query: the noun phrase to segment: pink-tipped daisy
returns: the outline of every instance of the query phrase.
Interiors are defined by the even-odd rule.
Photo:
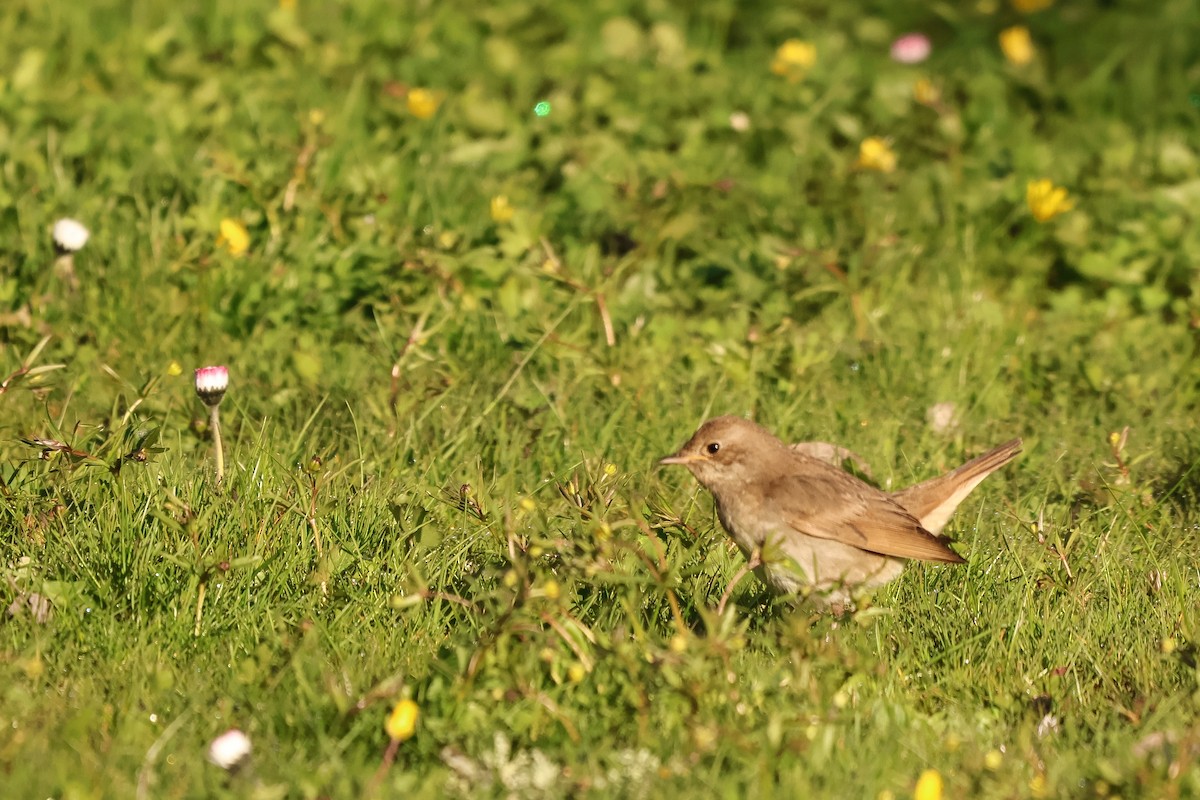
[[[206,366],[195,370],[195,386],[197,394],[210,410],[210,431],[213,439],[217,484],[222,483],[224,472],[224,456],[220,430],[219,405],[228,387],[229,377],[228,368],[224,366]]]
[[[209,406],[216,406],[221,402],[228,387],[229,376],[227,366],[206,366],[195,370],[195,386],[197,394],[204,403]]]
[[[910,33],[896,39],[891,46],[890,54],[894,61],[904,64],[915,64],[923,62],[930,56],[932,48],[930,39],[922,33]]]
[[[56,274],[65,282],[68,289],[73,293],[78,290],[79,282],[74,266],[74,255],[85,246],[91,234],[84,224],[74,219],[64,218],[56,221],[52,229],[52,235],[56,256],[54,264]]]

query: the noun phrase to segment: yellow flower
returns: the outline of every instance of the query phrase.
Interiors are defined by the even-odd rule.
[[[1025,66],[1034,60],[1036,52],[1029,30],[1023,26],[1012,26],[1000,32],[999,37],[1000,46],[1005,56],[1010,63],[1017,66]]]
[[[984,759],[985,767],[989,770],[995,772],[1001,768],[1003,761],[1003,755],[999,750],[993,749],[986,754]]]
[[[1055,187],[1050,179],[1039,179],[1028,182],[1026,198],[1027,204],[1035,219],[1039,222],[1046,222],[1053,218],[1074,208],[1074,203],[1069,197],[1066,189],[1062,187]]]
[[[860,169],[873,170],[888,173],[895,171],[897,163],[897,157],[886,140],[880,137],[870,137],[862,141],[858,160],[856,164]]]
[[[398,702],[393,709],[385,724],[385,729],[389,737],[397,741],[404,741],[412,737],[414,733],[419,714],[419,709],[416,703],[408,698]]]
[[[286,11],[295,11],[297,7],[297,0],[279,0],[279,9]]]
[[[934,83],[926,78],[918,78],[913,85],[913,95],[915,100],[920,104],[927,106],[935,106],[939,104],[941,99],[940,91]]]
[[[217,246],[224,246],[233,256],[240,256],[246,253],[249,248],[250,241],[248,231],[241,222],[230,218],[223,218],[219,224],[219,236],[217,242]]]
[[[183,370],[182,365],[177,361],[173,360],[168,364],[166,372],[169,376],[176,377],[182,374]]]
[[[816,62],[817,54],[815,47],[810,43],[796,39],[789,39],[779,46],[771,63],[771,70],[774,74],[798,81]]]
[[[412,115],[423,120],[431,118],[436,112],[440,104],[440,99],[431,91],[421,88],[414,88],[407,93],[407,108]]]
[[[933,769],[928,769],[920,774],[914,792],[914,800],[941,800],[943,793],[943,779],[939,772]]]
[[[1054,0],[1010,0],[1012,6],[1016,11],[1026,14],[1034,13],[1045,9],[1053,5]]]
[[[514,216],[515,210],[506,195],[498,195],[491,198],[490,205],[490,215],[493,221],[497,223],[502,224],[509,222]]]

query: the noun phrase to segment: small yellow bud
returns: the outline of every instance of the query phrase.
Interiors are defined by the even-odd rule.
[[[1038,222],[1045,222],[1074,208],[1074,203],[1069,197],[1066,189],[1062,187],[1057,187],[1048,179],[1031,180],[1027,186],[1026,200],[1032,214]],[[1113,435],[1119,438],[1118,433]]]
[[[224,246],[231,255],[240,256],[246,253],[249,248],[250,240],[248,232],[243,223],[231,218],[225,218],[219,222],[219,235],[217,241],[218,246]]]
[[[913,95],[916,102],[926,106],[935,106],[941,101],[940,89],[931,81],[925,78],[921,78],[915,81],[913,88]]]
[[[490,215],[493,221],[499,224],[503,224],[511,221],[515,214],[515,210],[506,195],[497,195],[492,198],[490,202]]]
[[[705,725],[699,725],[692,729],[692,739],[694,747],[701,752],[706,752],[711,750],[716,746],[719,737],[716,729],[711,726]]]
[[[1053,4],[1054,0],[1011,0],[1012,7],[1020,13],[1029,14],[1043,10],[1049,7]]]
[[[1034,60],[1036,52],[1030,32],[1025,26],[1013,26],[1002,31],[999,35],[1000,46],[1005,56],[1010,63],[1016,66],[1025,66]]]
[[[421,88],[415,88],[408,91],[406,103],[409,112],[416,118],[425,120],[434,116],[440,104],[439,98],[431,91]]]
[[[398,701],[385,723],[385,729],[389,737],[397,741],[405,741],[414,735],[419,713],[419,709],[416,703],[409,699]]]
[[[871,170],[887,173],[895,171],[897,164],[897,156],[886,140],[880,137],[869,137],[860,143],[860,153],[856,164],[860,169]]]
[[[944,788],[943,778],[937,770],[929,769],[920,774],[914,792],[914,800],[941,800]]]
[[[789,39],[779,46],[771,63],[771,73],[794,80],[799,80],[817,62],[817,49],[810,43],[796,39]]]

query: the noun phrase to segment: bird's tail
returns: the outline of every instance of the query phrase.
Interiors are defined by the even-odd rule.
[[[1022,440],[1018,438],[1005,443],[970,461],[955,470],[893,494],[893,499],[918,520],[925,529],[935,534],[939,534],[957,507],[978,484],[993,472],[1013,460],[1021,451]]]

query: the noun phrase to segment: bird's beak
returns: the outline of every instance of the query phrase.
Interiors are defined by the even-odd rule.
[[[658,465],[686,465],[697,461],[704,460],[701,456],[693,454],[677,454],[660,459]]]

